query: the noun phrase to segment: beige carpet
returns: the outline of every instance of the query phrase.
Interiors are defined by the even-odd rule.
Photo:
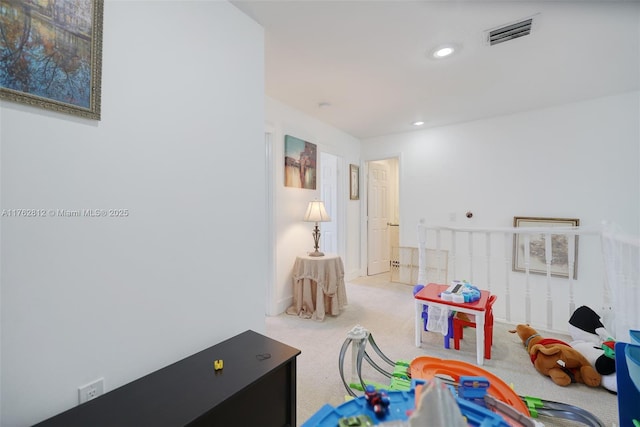
[[[422,347],[416,348],[414,342],[414,307],[411,285],[388,282],[388,275],[358,278],[346,284],[349,306],[338,316],[328,316],[321,322],[284,314],[267,318],[267,336],[302,350],[297,362],[297,407],[298,427],[326,403],[334,406],[343,403],[346,393],[338,371],[339,352],[349,330],[356,325],[361,325],[370,331],[384,354],[392,360],[411,360],[416,357],[426,355],[475,363],[475,332],[466,333],[460,351],[443,349],[443,335],[424,331]],[[581,384],[573,384],[567,387],[556,386],[548,377],[540,375],[531,364],[527,354],[517,336],[508,332],[514,325],[495,323],[494,328],[494,343],[491,360],[486,360],[484,368],[514,387],[516,393],[570,404],[583,408],[598,416],[606,427],[617,426],[617,397],[603,388],[591,388]],[[367,380],[388,384],[388,380],[364,362],[363,367],[363,377]],[[542,417],[538,419],[547,426],[578,426],[583,424],[556,418]],[[351,371],[349,350],[345,366],[347,378]],[[571,340],[568,336],[545,334],[566,340]],[[368,350],[374,360],[379,363],[373,351]],[[380,366],[387,367],[380,361]]]

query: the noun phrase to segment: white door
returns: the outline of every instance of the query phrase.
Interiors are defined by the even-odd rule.
[[[321,184],[320,186],[321,198],[324,202],[327,212],[331,218],[330,222],[321,222],[320,252],[338,254],[337,226],[338,222],[337,195],[337,171],[338,157],[328,153],[320,152],[320,162],[321,172],[320,176]]]
[[[368,258],[367,275],[373,275],[390,271],[389,218],[389,168],[385,162],[369,162],[368,169],[367,204],[368,228]]]

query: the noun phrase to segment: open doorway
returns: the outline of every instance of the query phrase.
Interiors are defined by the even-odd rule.
[[[399,167],[397,158],[385,159],[367,162],[367,275],[373,275],[390,272],[391,266],[391,248],[399,246]]]

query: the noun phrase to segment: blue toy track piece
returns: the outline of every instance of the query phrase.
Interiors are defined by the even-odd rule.
[[[389,404],[386,412],[383,417],[378,417],[364,396],[357,397],[335,407],[326,404],[300,427],[336,427],[341,419],[348,417],[355,417],[363,415],[367,416],[372,419],[375,426],[381,422],[394,421],[402,421],[407,420],[407,411],[413,409],[415,397],[414,390],[409,391],[388,391]]]
[[[478,376],[460,376],[459,381],[459,385],[457,391],[459,398],[464,399],[479,405],[480,406],[485,407],[484,399],[490,385],[488,380],[484,377]]]
[[[335,407],[326,404],[300,427],[333,427],[345,425],[343,419],[349,418],[353,419],[365,416],[372,420],[374,425],[391,421],[408,421],[408,414],[415,409],[415,387],[419,384],[424,384],[425,380],[413,380],[411,391],[390,391],[386,393],[389,401],[387,409],[383,417],[379,417],[364,396],[357,397]],[[485,408],[461,398],[455,398],[462,413],[467,419],[469,427],[510,427],[503,417]]]

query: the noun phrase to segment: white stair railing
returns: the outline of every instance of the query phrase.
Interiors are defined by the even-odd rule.
[[[609,224],[605,224],[602,236],[602,244],[604,260],[606,267],[606,279],[611,295],[605,295],[605,303],[611,302],[611,312],[613,332],[618,340],[632,343],[629,333],[630,329],[640,330],[640,237],[623,234]]]
[[[498,299],[494,307],[494,315],[497,319],[512,323],[527,323],[545,330],[566,332],[568,325],[568,320],[578,305],[586,305],[597,311],[604,309],[603,302],[609,299],[606,283],[602,241],[603,227],[461,227],[428,225],[422,220],[418,226],[419,271],[418,283],[424,284],[429,282],[426,272],[419,266],[427,265],[427,250],[436,254],[440,251],[447,251],[449,260],[447,277],[451,280],[468,280],[475,285],[498,295]],[[576,245],[579,241],[581,246],[580,253],[584,259],[580,266],[580,276],[576,275],[577,258]],[[544,236],[544,245],[539,244],[532,253],[531,245],[535,238],[539,243],[538,236]],[[628,283],[626,278],[609,276],[608,282]],[[558,236],[565,236],[568,246],[557,247]],[[566,266],[565,274],[558,274],[559,266]],[[609,262],[615,270],[621,268],[613,261]],[[515,248],[516,236],[522,248]],[[521,250],[516,259],[515,250]],[[636,281],[635,293],[639,293]]]

